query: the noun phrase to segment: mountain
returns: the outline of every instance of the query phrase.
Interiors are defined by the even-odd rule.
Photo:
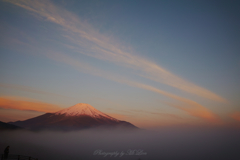
[[[16,125],[27,129],[36,130],[60,130],[67,131],[84,129],[91,128],[118,128],[137,129],[137,127],[128,122],[119,120],[112,117],[106,114],[105,114],[91,106],[91,105],[83,103],[80,103],[73,106],[59,111],[54,113],[47,113],[43,115],[23,121],[21,121],[11,122],[10,124]]]
[[[10,124],[3,122],[0,121],[0,131],[7,130],[17,130],[22,129],[22,128],[12,124]]]

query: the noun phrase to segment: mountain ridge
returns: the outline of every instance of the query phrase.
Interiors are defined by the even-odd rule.
[[[0,121],[0,131],[7,130],[19,130],[24,129],[20,127],[12,124],[7,123]]]

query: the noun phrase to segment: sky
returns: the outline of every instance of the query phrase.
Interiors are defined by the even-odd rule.
[[[118,119],[127,121],[141,128],[156,128],[167,126],[240,126],[240,29],[240,3],[236,1],[215,1],[211,0],[193,1],[146,1],[74,0],[0,0],[0,121],[5,122],[23,120],[72,106],[78,103],[87,103],[99,110]]]

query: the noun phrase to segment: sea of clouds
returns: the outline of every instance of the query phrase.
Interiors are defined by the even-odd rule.
[[[222,128],[192,127],[188,128],[173,127],[169,128],[164,128],[156,130],[139,130],[135,131],[117,130],[104,130],[94,129],[69,132],[41,131],[42,132],[19,131],[0,131],[0,150],[2,154],[6,146],[10,145],[10,154],[25,155],[44,160],[108,160],[112,159],[117,160],[123,159],[124,160],[184,160],[240,160],[240,129],[228,128]]]

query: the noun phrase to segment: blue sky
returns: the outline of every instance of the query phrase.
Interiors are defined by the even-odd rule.
[[[239,52],[240,32],[239,9],[240,3],[236,1],[73,1],[51,1],[5,0],[0,2],[0,28],[1,38],[0,42],[1,58],[0,71],[1,121],[17,120],[15,114],[23,119],[46,112],[68,107],[78,103],[87,103],[102,111],[118,118],[123,119],[144,127],[156,127],[166,125],[193,124],[237,124],[240,117],[239,99],[240,91],[240,56]],[[36,107],[28,108],[29,102],[36,103]],[[49,106],[49,110],[40,109],[42,104]],[[28,110],[33,110],[30,116]]]

